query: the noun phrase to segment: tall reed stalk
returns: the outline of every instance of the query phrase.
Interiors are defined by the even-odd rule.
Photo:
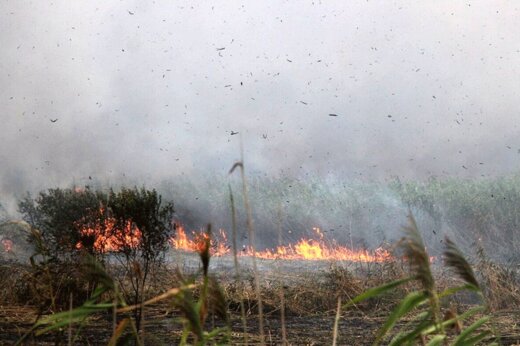
[[[234,263],[235,273],[235,282],[240,285],[242,283],[240,274],[237,250],[237,235],[236,216],[236,212],[232,190],[230,185],[228,185],[229,189],[230,203],[231,208],[232,226],[232,243]],[[247,327],[247,323],[245,311],[244,302],[242,297],[240,297],[240,306],[242,325],[243,326],[244,342],[245,346],[249,345],[248,344]]]
[[[231,174],[238,167],[240,168],[244,201],[244,206],[246,210],[247,218],[247,226],[249,242],[249,246],[252,252],[252,259],[254,279],[255,289],[255,294],[257,298],[258,306],[258,315],[260,339],[260,344],[265,346],[265,339],[263,315],[263,307],[260,289],[260,284],[256,258],[255,239],[255,234],[253,225],[252,210],[249,203],[248,191],[243,156],[243,148],[241,148],[241,161],[234,164],[229,173]]]

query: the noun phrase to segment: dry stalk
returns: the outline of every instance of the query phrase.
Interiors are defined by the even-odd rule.
[[[68,345],[71,346],[72,344],[72,321],[73,320],[69,321],[68,330]],[[69,299],[69,312],[70,314],[73,308],[73,296],[71,291]]]
[[[263,308],[260,289],[260,284],[256,259],[255,240],[255,235],[253,226],[252,211],[249,203],[247,183],[244,166],[243,155],[243,147],[241,147],[241,161],[234,164],[229,172],[232,173],[236,167],[240,167],[241,176],[244,201],[247,217],[247,225],[249,240],[249,245],[252,252],[252,259],[255,289],[258,305],[258,316],[260,336],[260,344],[265,345],[264,323],[263,318]]]
[[[333,333],[333,339],[332,346],[336,346],[337,344],[338,331],[339,321],[341,313],[341,298],[342,297],[338,296],[338,300],[337,307],[334,324]]]
[[[282,341],[282,345],[284,346],[288,345],[286,328],[285,313],[285,293],[284,286],[282,280],[280,288],[280,313],[281,323]],[[278,246],[282,246],[282,215],[281,206],[279,206],[278,211]]]
[[[235,279],[236,283],[240,284],[241,282],[237,251],[237,237],[236,216],[236,212],[232,190],[230,185],[229,187],[230,199],[232,223],[232,239],[233,253],[235,273]],[[245,346],[249,345],[248,344],[247,329],[247,323],[245,311],[244,302],[242,296],[240,296],[240,303],[241,317],[243,329],[244,337],[244,342]]]

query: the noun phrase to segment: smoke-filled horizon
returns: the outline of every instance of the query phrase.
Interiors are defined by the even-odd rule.
[[[431,175],[465,177],[494,176],[516,172],[520,156],[520,138],[517,134],[520,46],[519,10],[514,2],[454,3],[449,1],[425,2],[293,2],[257,1],[216,3],[212,2],[68,1],[41,2],[5,1],[0,4],[0,103],[2,144],[0,148],[0,194],[14,197],[30,191],[56,186],[89,184],[89,178],[115,184],[125,179],[145,183],[178,176],[224,174],[239,157],[241,137],[248,169],[265,175],[359,177],[381,179],[393,176],[420,179]]]

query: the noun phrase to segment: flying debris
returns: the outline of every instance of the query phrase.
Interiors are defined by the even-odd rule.
[[[233,172],[237,167],[241,167],[243,170],[243,163],[241,162],[235,162],[229,171],[229,174],[233,173]]]
[[[55,119],[49,119],[52,123],[56,123],[59,119],[57,118]]]
[[[230,134],[233,135],[239,134],[239,132],[236,132],[232,130],[231,132],[230,130]]]
[[[337,117],[338,115],[339,114],[329,113],[329,116],[333,117]]]

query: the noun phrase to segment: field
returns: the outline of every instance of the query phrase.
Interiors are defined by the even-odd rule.
[[[369,345],[375,342],[386,344],[400,332],[413,330],[426,322],[409,344],[418,344],[438,340],[450,344],[470,330],[464,345],[498,343],[508,345],[520,344],[519,314],[518,243],[520,178],[515,176],[485,180],[430,180],[425,182],[345,183],[330,181],[253,178],[245,191],[239,181],[205,185],[196,187],[184,181],[164,182],[160,188],[163,200],[176,200],[174,216],[153,190],[116,188],[107,193],[93,187],[49,190],[19,203],[25,222],[6,220],[1,227],[2,248],[0,307],[0,343],[53,344],[214,344]],[[162,229],[149,215],[162,215],[184,222],[173,230]],[[353,300],[373,288],[408,278],[412,279],[357,300]],[[213,219],[219,229],[186,232],[207,219]],[[419,299],[397,316],[393,315],[408,298],[415,295]]]

